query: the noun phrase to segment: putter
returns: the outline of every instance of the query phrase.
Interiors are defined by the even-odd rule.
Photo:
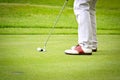
[[[56,20],[55,20],[53,25],[49,33],[47,38],[46,39],[44,43],[44,47],[42,48],[37,48],[37,51],[41,52],[45,52],[46,50],[46,48],[48,41],[50,38],[55,27],[63,11],[68,2],[68,0],[65,0],[64,4],[63,4],[62,8],[59,13],[57,17],[56,16]]]

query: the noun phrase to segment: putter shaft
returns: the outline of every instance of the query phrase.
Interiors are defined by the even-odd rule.
[[[65,0],[64,4],[63,4],[62,8],[59,13],[58,16],[57,16],[55,21],[49,33],[47,38],[46,39],[45,43],[44,44],[44,49],[46,49],[47,44],[49,39],[50,39],[52,33],[60,17],[68,1],[69,0]]]

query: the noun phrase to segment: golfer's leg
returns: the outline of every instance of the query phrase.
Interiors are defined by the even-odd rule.
[[[89,4],[90,0],[75,0],[74,5],[74,12],[77,18],[78,26],[78,43],[82,46],[87,48],[91,48],[91,41],[90,40],[92,39],[91,28],[91,22],[89,8],[90,8]]]
[[[90,16],[91,20],[92,34],[92,48],[94,48],[92,49],[97,48],[97,43],[96,30],[96,14],[95,10],[96,2],[98,0],[91,0],[90,5]]]

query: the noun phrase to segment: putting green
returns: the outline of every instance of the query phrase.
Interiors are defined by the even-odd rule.
[[[98,39],[99,43],[98,48],[98,52],[94,53],[90,56],[79,56],[65,55],[64,52],[65,49],[69,48],[77,43],[77,35],[53,35],[50,39],[47,46],[47,52],[43,53],[37,52],[36,49],[38,47],[42,47],[47,36],[48,35],[0,35],[0,79],[3,80],[51,80],[120,80],[120,75],[119,77],[120,71],[120,67],[119,69],[120,63],[120,57],[119,59],[120,53],[120,36],[118,35],[98,35]]]

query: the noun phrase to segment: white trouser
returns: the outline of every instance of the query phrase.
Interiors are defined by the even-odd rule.
[[[75,0],[74,3],[74,13],[75,13],[78,24],[78,45],[79,43],[82,47],[91,48],[97,48],[97,44],[96,31],[96,22],[95,9],[96,1],[98,0]]]

